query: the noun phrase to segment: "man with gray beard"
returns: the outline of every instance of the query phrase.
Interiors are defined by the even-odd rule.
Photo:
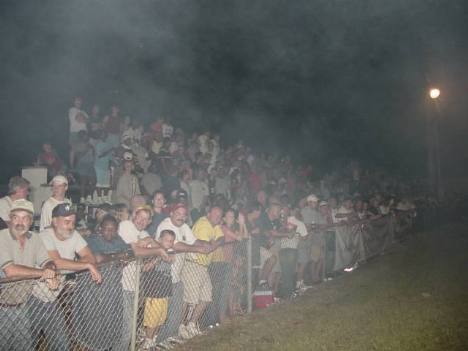
[[[63,203],[54,207],[52,211],[52,220],[51,227],[47,228],[39,234],[50,258],[52,259],[57,269],[64,273],[76,272],[84,270],[88,270],[93,280],[97,283],[101,282],[101,275],[96,266],[96,259],[92,253],[86,242],[75,229],[76,214],[70,203]],[[68,349],[70,346],[66,328],[65,318],[57,300],[59,293],[64,289],[64,277],[60,276],[60,286],[54,291],[46,290],[40,281],[33,290],[32,296],[28,304],[28,310],[32,324],[32,331],[35,337],[38,338],[42,329],[48,343],[48,349],[53,350],[57,350]],[[75,261],[75,255],[78,255],[79,259]]]
[[[32,223],[34,211],[32,202],[22,199],[12,201],[9,217],[9,228],[0,231],[0,268],[7,278],[40,278],[45,279],[45,289],[57,289],[55,266],[48,256],[45,248],[39,237],[28,231]],[[17,350],[34,350],[30,330],[32,325],[28,309],[28,303],[35,280],[24,280],[11,283],[3,283],[0,292],[0,320],[2,324],[0,331],[0,349]]]

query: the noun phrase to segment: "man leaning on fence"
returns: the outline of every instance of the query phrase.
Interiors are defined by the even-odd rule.
[[[72,206],[66,202],[54,207],[52,211],[52,222],[50,227],[42,231],[39,235],[50,257],[58,269],[65,273],[77,272],[83,270],[88,270],[91,278],[97,283],[101,283],[101,275],[96,266],[96,260],[86,242],[75,229],[76,214]],[[65,314],[60,307],[61,301],[57,300],[60,292],[66,301],[66,298],[73,295],[67,295],[64,286],[65,277],[61,275],[60,286],[54,291],[47,290],[40,282],[34,287],[28,310],[31,318],[33,335],[38,339],[41,331],[45,334],[49,350],[62,350],[70,346],[67,331]],[[76,255],[80,258],[75,260]],[[79,297],[73,296],[74,300]]]
[[[162,232],[166,230],[174,231],[175,235],[174,249],[176,250],[175,261],[171,266],[172,286],[172,295],[169,299],[168,313],[167,320],[160,330],[157,338],[158,342],[176,341],[173,338],[177,336],[179,332],[179,327],[183,318],[183,306],[184,284],[181,280],[181,272],[184,266],[185,258],[187,252],[209,253],[215,249],[212,245],[196,238],[190,228],[186,223],[188,216],[188,209],[183,203],[177,203],[172,207],[169,218],[164,219],[157,228],[156,239],[159,240]]]
[[[32,203],[23,199],[12,201],[9,217],[9,228],[0,231],[0,266],[7,278],[40,278],[45,280],[47,289],[57,289],[55,265],[49,257],[45,248],[40,238],[29,231],[32,222],[34,211]],[[25,280],[11,283],[2,283],[0,294],[0,350],[33,350],[33,346],[30,331],[31,322],[27,310],[27,303],[34,285],[35,280]]]
[[[179,328],[179,334],[184,338],[189,338],[201,333],[198,326],[198,322],[208,305],[212,300],[212,283],[208,271],[208,267],[212,260],[212,253],[206,254],[191,254],[186,257],[186,261],[181,273],[181,279],[184,285],[184,297],[185,323],[181,324]],[[197,239],[211,244],[214,250],[224,243],[224,236],[220,224],[223,214],[223,210],[219,207],[215,206],[208,212],[207,216],[202,217],[197,221],[193,227],[193,233]]]
[[[142,206],[137,208],[133,211],[131,220],[127,220],[120,222],[118,232],[123,241],[130,246],[135,257],[139,258],[159,256],[166,262],[170,262],[174,259],[169,256],[163,248],[152,238],[148,234],[145,229],[151,221],[152,213],[151,207],[147,206]],[[123,270],[122,282],[123,290],[123,327],[119,348],[127,351],[131,340],[132,323],[134,312],[133,308],[134,304],[135,292],[137,284],[137,267],[139,267],[136,262],[130,262]]]

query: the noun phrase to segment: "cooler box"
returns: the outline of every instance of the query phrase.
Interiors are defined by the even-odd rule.
[[[273,298],[273,294],[271,290],[264,290],[262,291],[256,291],[253,293],[254,305],[256,309],[262,309],[267,307],[272,304],[273,304],[274,300]]]

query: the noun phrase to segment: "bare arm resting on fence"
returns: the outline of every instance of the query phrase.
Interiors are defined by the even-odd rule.
[[[49,257],[52,258],[58,269],[74,271],[88,270],[90,272],[92,279],[98,283],[100,283],[102,279],[101,275],[96,266],[95,266],[97,262],[94,256],[88,246],[86,246],[79,251],[78,254],[80,258],[77,262],[66,258],[62,258],[57,250],[48,251]]]
[[[37,278],[50,279],[54,278],[56,273],[53,269],[47,268],[42,268],[44,269],[30,267],[18,264],[11,263],[4,267],[3,270],[7,278],[17,277],[28,278]]]

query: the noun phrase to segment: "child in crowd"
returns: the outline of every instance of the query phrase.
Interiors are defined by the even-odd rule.
[[[162,261],[160,257],[156,257],[148,260],[143,267],[141,290],[146,298],[143,321],[146,337],[142,347],[144,349],[150,349],[156,345],[156,340],[159,329],[164,323],[167,317],[168,299],[172,294],[172,282],[170,265],[166,262]],[[171,230],[163,230],[160,235],[158,242],[165,251],[169,254],[175,253],[173,249],[175,238],[175,233]]]

